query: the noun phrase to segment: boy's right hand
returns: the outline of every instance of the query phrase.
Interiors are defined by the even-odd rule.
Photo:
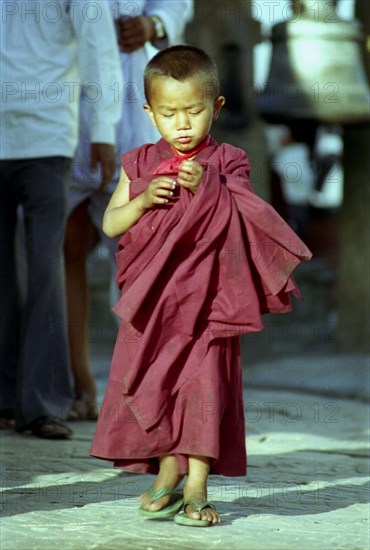
[[[148,209],[158,204],[166,204],[172,196],[174,190],[176,186],[176,182],[174,179],[167,176],[157,176],[150,182],[146,190],[142,194],[142,202],[143,208]]]

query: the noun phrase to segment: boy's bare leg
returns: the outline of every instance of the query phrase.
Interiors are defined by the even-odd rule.
[[[200,505],[207,501],[207,481],[210,469],[210,460],[208,457],[196,456],[189,456],[189,471],[187,480],[184,489],[184,501],[193,500]],[[191,518],[211,521],[213,523],[219,523],[221,520],[220,516],[217,511],[216,511],[211,508],[206,508],[199,513],[192,505],[187,505],[185,509],[186,515]]]
[[[86,270],[86,264],[88,253],[92,250],[96,243],[95,231],[90,222],[87,211],[88,203],[85,201],[78,205],[68,218],[64,245],[65,259],[69,337],[70,354],[75,393],[83,395],[91,404],[95,403],[96,395],[96,388],[94,378],[90,368],[89,358],[88,335],[88,286]],[[85,411],[80,410],[82,418]]]
[[[176,489],[176,487],[183,477],[178,472],[177,460],[175,456],[168,456],[160,457],[159,460],[160,466],[158,475],[153,484],[153,488],[157,491],[164,488]],[[140,497],[141,504],[146,509],[150,511],[157,511],[166,507],[171,497],[168,494],[152,503],[149,493],[145,491]]]

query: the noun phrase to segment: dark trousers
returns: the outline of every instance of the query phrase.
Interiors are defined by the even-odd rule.
[[[0,161],[0,411],[11,409],[15,414],[17,428],[21,428],[41,416],[52,415],[63,418],[67,413],[71,399],[71,386],[68,351],[62,250],[63,246],[66,212],[66,201],[71,161],[63,156],[33,159]],[[19,274],[26,282],[26,292],[23,302],[20,297],[17,266],[15,247],[18,204],[23,206],[25,231],[25,273]]]

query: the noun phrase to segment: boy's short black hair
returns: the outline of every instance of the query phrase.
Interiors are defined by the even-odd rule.
[[[150,60],[146,67],[144,74],[144,85],[146,100],[150,103],[150,87],[152,79],[157,76],[164,77],[171,77],[179,81],[183,81],[197,74],[201,73],[205,77],[204,86],[204,94],[210,96],[214,99],[218,97],[220,93],[220,85],[218,71],[214,62],[207,53],[199,48],[188,45],[177,45],[160,51]]]

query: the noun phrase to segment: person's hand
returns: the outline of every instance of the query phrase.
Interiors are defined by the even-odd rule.
[[[104,189],[109,183],[112,179],[116,168],[116,159],[115,146],[111,144],[101,143],[91,143],[91,159],[90,168],[93,170],[97,170],[99,164],[100,164],[102,173],[102,179],[100,185],[100,189]]]
[[[141,48],[147,41],[152,41],[155,37],[155,29],[153,21],[150,17],[144,16],[139,16],[125,21],[121,19],[116,20],[116,23],[118,31],[118,43],[122,51],[129,53]]]
[[[172,196],[175,188],[176,184],[175,180],[167,176],[157,176],[150,182],[146,190],[142,194],[142,204],[143,208],[147,209],[151,208],[156,205],[166,204]]]
[[[195,194],[200,184],[203,174],[204,170],[202,166],[197,162],[193,160],[185,160],[180,166],[179,175],[178,173],[177,181],[179,184],[188,189],[194,194]]]

